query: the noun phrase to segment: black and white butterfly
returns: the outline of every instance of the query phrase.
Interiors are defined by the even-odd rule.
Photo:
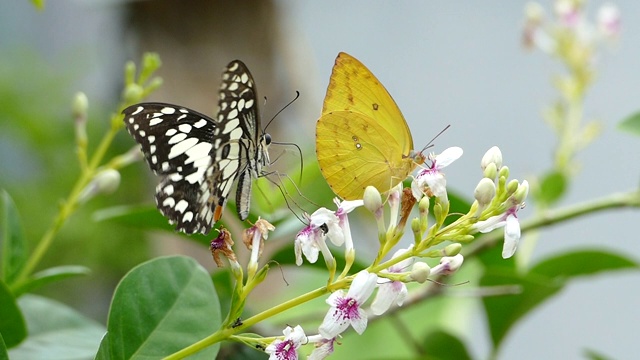
[[[248,217],[250,202],[252,180],[262,174],[262,168],[269,165],[268,145],[271,141],[270,135],[262,132],[257,106],[257,96],[253,78],[245,64],[237,60],[229,63],[222,75],[222,83],[220,87],[217,118],[211,118],[188,108],[164,103],[139,103],[123,110],[125,124],[129,132],[140,145],[145,158],[151,169],[162,178],[156,189],[156,201],[158,209],[173,224],[177,224],[176,229],[189,234],[199,232],[206,235],[220,218],[233,185],[238,180],[236,204],[239,217],[244,220]]]

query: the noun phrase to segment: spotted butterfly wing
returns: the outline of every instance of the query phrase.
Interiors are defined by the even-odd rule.
[[[146,160],[152,170],[162,177],[155,194],[158,210],[173,223],[177,224],[176,229],[189,234],[198,232],[207,234],[219,219],[235,181],[240,178],[236,196],[238,214],[243,221],[248,215],[252,180],[260,175],[262,167],[270,164],[267,149],[271,136],[262,133],[257,108],[256,92],[253,78],[245,65],[240,61],[231,61],[223,73],[216,118],[211,118],[196,111],[180,106],[162,103],[142,103],[129,107],[123,111],[125,123],[128,131],[140,145]]]

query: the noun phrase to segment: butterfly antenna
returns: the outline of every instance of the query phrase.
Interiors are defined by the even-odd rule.
[[[263,132],[266,132],[266,130],[276,117],[282,112],[296,101],[300,96],[300,92],[296,90],[296,96],[288,103],[273,116],[269,121],[264,128]],[[265,98],[265,103],[266,101],[266,96]]]
[[[304,195],[301,191],[297,184],[286,174],[277,174],[281,177],[285,177],[289,180],[296,190],[297,195],[301,197],[308,202],[316,207],[320,207],[320,205],[316,203]],[[300,209],[304,211],[304,209],[300,206],[298,206]]]
[[[433,146],[433,142],[441,135],[452,126],[450,125],[448,125],[443,129],[429,141],[425,147],[420,151],[421,154],[429,148]]]
[[[299,154],[300,164],[300,174],[299,183],[302,184],[303,169],[304,167],[303,155],[301,149],[298,145],[294,143],[282,142],[272,142],[272,144],[284,146],[293,146],[297,148]]]
[[[284,185],[274,180],[269,177],[271,175],[276,175],[279,180],[281,176],[278,172],[274,172],[264,173],[259,176],[264,177],[278,188],[282,195],[288,208],[292,213],[300,222],[304,224],[304,220],[294,211],[290,203],[290,200],[298,208],[303,211],[302,207],[290,196],[284,187]],[[269,199],[260,187],[259,186],[259,190],[265,198]]]

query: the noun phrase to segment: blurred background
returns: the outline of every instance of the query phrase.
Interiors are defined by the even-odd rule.
[[[58,205],[78,176],[70,103],[75,92],[84,91],[90,100],[89,136],[94,148],[117,105],[123,83],[122,69],[126,60],[138,61],[145,50],[157,52],[164,63],[159,73],[165,84],[149,99],[180,104],[211,115],[215,111],[221,70],[231,59],[241,59],[251,68],[261,97],[268,97],[261,109],[264,124],[300,91],[300,99],[278,116],[269,129],[276,140],[298,143],[309,162],[313,157],[314,129],[336,54],[344,50],[362,61],[382,81],[402,110],[419,148],[449,123],[452,127],[436,140],[435,152],[454,145],[464,148],[464,156],[445,170],[449,187],[470,198],[481,175],[479,164],[483,153],[493,145],[499,146],[513,177],[521,179],[548,170],[556,139],[542,119],[542,110],[557,97],[550,76],[562,70],[557,63],[540,52],[526,52],[521,43],[524,1],[442,2],[298,1],[151,1],[49,1],[41,12],[26,1],[0,1],[0,186],[12,195],[21,213],[27,237],[34,243],[49,225]],[[94,210],[122,204],[151,203],[156,180],[142,162],[122,170],[122,184],[115,194],[92,201],[65,225],[43,267],[55,264],[83,264],[94,270],[90,277],[66,281],[41,291],[104,323],[114,287],[126,271],[150,257],[163,253],[202,252],[203,265],[213,268],[207,250],[181,239],[175,247],[167,235],[150,234],[128,227],[92,221]],[[618,359],[635,358],[640,314],[636,309],[640,295],[640,273],[624,272],[575,282],[520,323],[506,341],[500,359],[578,358],[586,346]],[[615,129],[617,122],[640,108],[640,35],[640,2],[619,2],[623,20],[622,36],[598,55],[596,81],[586,100],[586,118],[602,121],[603,135],[579,155],[581,171],[560,206],[638,187],[640,145],[636,139]],[[532,260],[579,247],[605,248],[640,260],[639,237],[629,226],[639,216],[630,209],[596,214],[543,230]],[[489,338],[479,311],[462,325],[473,354],[482,358],[487,355]],[[122,154],[135,144],[123,131],[117,138],[109,154]],[[602,1],[589,1],[586,13],[593,19]],[[518,214],[525,220],[530,212],[527,208]],[[543,6],[551,12],[552,1],[544,1]],[[298,163],[294,154],[285,162]]]

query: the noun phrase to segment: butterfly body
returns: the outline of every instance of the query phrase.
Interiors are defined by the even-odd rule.
[[[403,180],[420,164],[424,161],[424,155],[413,151],[413,140],[407,124],[395,102],[384,87],[370,71],[356,59],[345,53],[339,53],[333,69],[323,107],[322,114],[316,125],[316,151],[322,174],[336,194],[346,200],[362,199],[366,186],[373,185],[381,192],[385,192]]]
[[[243,221],[248,215],[252,180],[262,174],[262,168],[269,165],[268,146],[271,140],[269,134],[263,134],[260,125],[254,81],[249,71],[243,63],[237,60],[229,63],[223,74],[219,97],[217,117],[212,118],[185,107],[163,103],[142,103],[131,106],[123,111],[125,123],[128,131],[140,145],[149,166],[161,179],[155,194],[158,210],[173,223],[177,224],[177,230],[187,233],[208,233],[222,215],[222,211],[235,182],[240,179],[236,196],[238,213]]]

